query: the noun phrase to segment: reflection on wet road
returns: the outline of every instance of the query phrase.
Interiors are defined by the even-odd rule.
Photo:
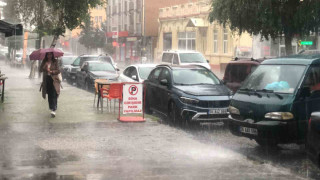
[[[64,83],[56,118],[50,118],[46,100],[42,100],[39,91],[39,81],[26,79],[28,71],[13,69],[2,67],[2,71],[9,77],[7,89],[5,103],[0,105],[0,179],[29,180],[93,180],[116,179],[313,179],[317,179],[319,175],[318,171],[312,169],[310,163],[306,158],[304,151],[298,146],[281,146],[280,150],[265,151],[261,149],[253,142],[244,138],[233,137],[224,126],[217,125],[210,128],[206,126],[187,130],[172,126],[149,117],[145,123],[121,123],[116,120],[116,115],[105,111],[96,110],[92,105],[94,94],[76,88]]]

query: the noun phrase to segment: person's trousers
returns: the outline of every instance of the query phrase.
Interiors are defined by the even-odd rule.
[[[53,84],[53,80],[51,76],[47,75],[46,80],[46,85],[48,97],[49,107],[50,110],[55,111],[57,110],[57,97],[58,97],[54,86]]]

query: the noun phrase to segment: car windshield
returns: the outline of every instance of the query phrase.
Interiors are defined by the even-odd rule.
[[[218,78],[210,71],[206,69],[174,69],[173,72],[173,80],[175,84],[182,85],[187,85],[206,84],[214,85],[216,84],[220,84],[220,82]]]
[[[206,60],[201,53],[180,53],[180,59],[181,63],[206,63]]]
[[[297,86],[306,68],[306,66],[300,65],[260,65],[246,80],[241,88],[241,89],[262,90],[271,90],[275,92],[284,93],[293,93]]]
[[[73,63],[75,59],[75,57],[62,57],[62,64],[65,65],[69,65]]]
[[[110,63],[112,63],[112,61],[110,57],[104,56],[102,57],[100,57],[99,60]]]
[[[141,67],[137,68],[139,69],[139,74],[142,80],[143,78],[143,80],[147,79],[150,73],[154,68],[155,67]]]
[[[93,63],[89,65],[89,71],[116,71],[114,67],[109,63]]]

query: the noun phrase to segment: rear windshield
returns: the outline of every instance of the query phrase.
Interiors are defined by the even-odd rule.
[[[183,63],[206,63],[206,60],[201,53],[180,53],[180,62]]]
[[[254,71],[256,69],[257,65],[251,64],[229,64],[226,69],[225,72],[224,80],[228,82],[235,82],[240,83],[244,81],[250,73]]]

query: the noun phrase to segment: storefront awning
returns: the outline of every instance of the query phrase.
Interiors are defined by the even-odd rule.
[[[0,33],[5,33],[5,37],[13,36],[16,35],[16,36],[24,34],[23,33],[23,28],[21,24],[11,24],[7,22],[0,20]]]
[[[188,22],[186,27],[207,27],[207,25],[205,25],[205,23],[203,19],[199,18],[190,18]]]

